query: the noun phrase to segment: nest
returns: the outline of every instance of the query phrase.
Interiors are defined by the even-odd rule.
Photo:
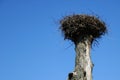
[[[62,31],[64,35],[64,39],[68,39],[75,43],[77,43],[81,37],[82,39],[87,37],[88,38],[91,40],[92,43],[95,39],[96,41],[96,38],[99,38],[107,32],[107,31],[106,27],[105,22],[104,22],[97,17],[88,15],[69,15],[71,16],[67,16],[63,18],[60,22],[61,25],[60,28]]]

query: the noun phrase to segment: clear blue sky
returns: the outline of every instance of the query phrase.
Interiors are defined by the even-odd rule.
[[[104,36],[101,40],[99,40],[100,45],[94,47],[91,52],[93,63],[95,64],[93,72],[93,80],[120,80],[120,25],[120,1],[118,0],[63,0],[0,0],[0,80],[67,80],[67,77],[68,73],[73,71],[74,67],[75,53],[74,49],[74,45],[69,41],[64,41],[61,33],[58,28],[59,26],[59,20],[64,16],[75,13],[86,13],[93,14],[93,13],[98,15],[107,23],[109,31],[108,35]]]

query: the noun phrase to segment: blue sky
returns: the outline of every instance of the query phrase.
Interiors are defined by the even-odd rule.
[[[102,20],[104,20],[107,24],[109,33],[99,40],[99,44],[98,46],[94,46],[91,52],[93,63],[95,64],[93,72],[93,80],[118,80],[120,79],[119,75],[120,69],[120,42],[119,44],[120,38],[120,27],[119,29],[120,23],[119,25],[120,17],[120,1],[118,0],[63,0],[0,0],[0,80],[67,80],[67,77],[68,73],[73,71],[74,67],[75,53],[74,49],[74,45],[69,41],[64,41],[61,33],[59,29],[57,28],[61,25],[59,25],[59,20],[64,16],[69,15],[74,13],[79,14],[83,13],[92,14],[96,14],[100,16]]]

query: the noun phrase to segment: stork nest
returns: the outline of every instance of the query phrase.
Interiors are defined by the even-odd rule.
[[[84,15],[83,14],[79,15],[72,15],[64,17],[61,21],[60,19],[60,24],[61,24],[60,28],[62,31],[64,35],[64,39],[68,39],[74,42],[74,43],[79,42],[77,41],[81,38],[83,38],[87,37],[91,39],[91,43],[92,42],[95,40],[97,39],[95,38],[99,38],[107,32],[107,31],[106,27],[105,22],[104,22],[97,17],[88,15]]]

